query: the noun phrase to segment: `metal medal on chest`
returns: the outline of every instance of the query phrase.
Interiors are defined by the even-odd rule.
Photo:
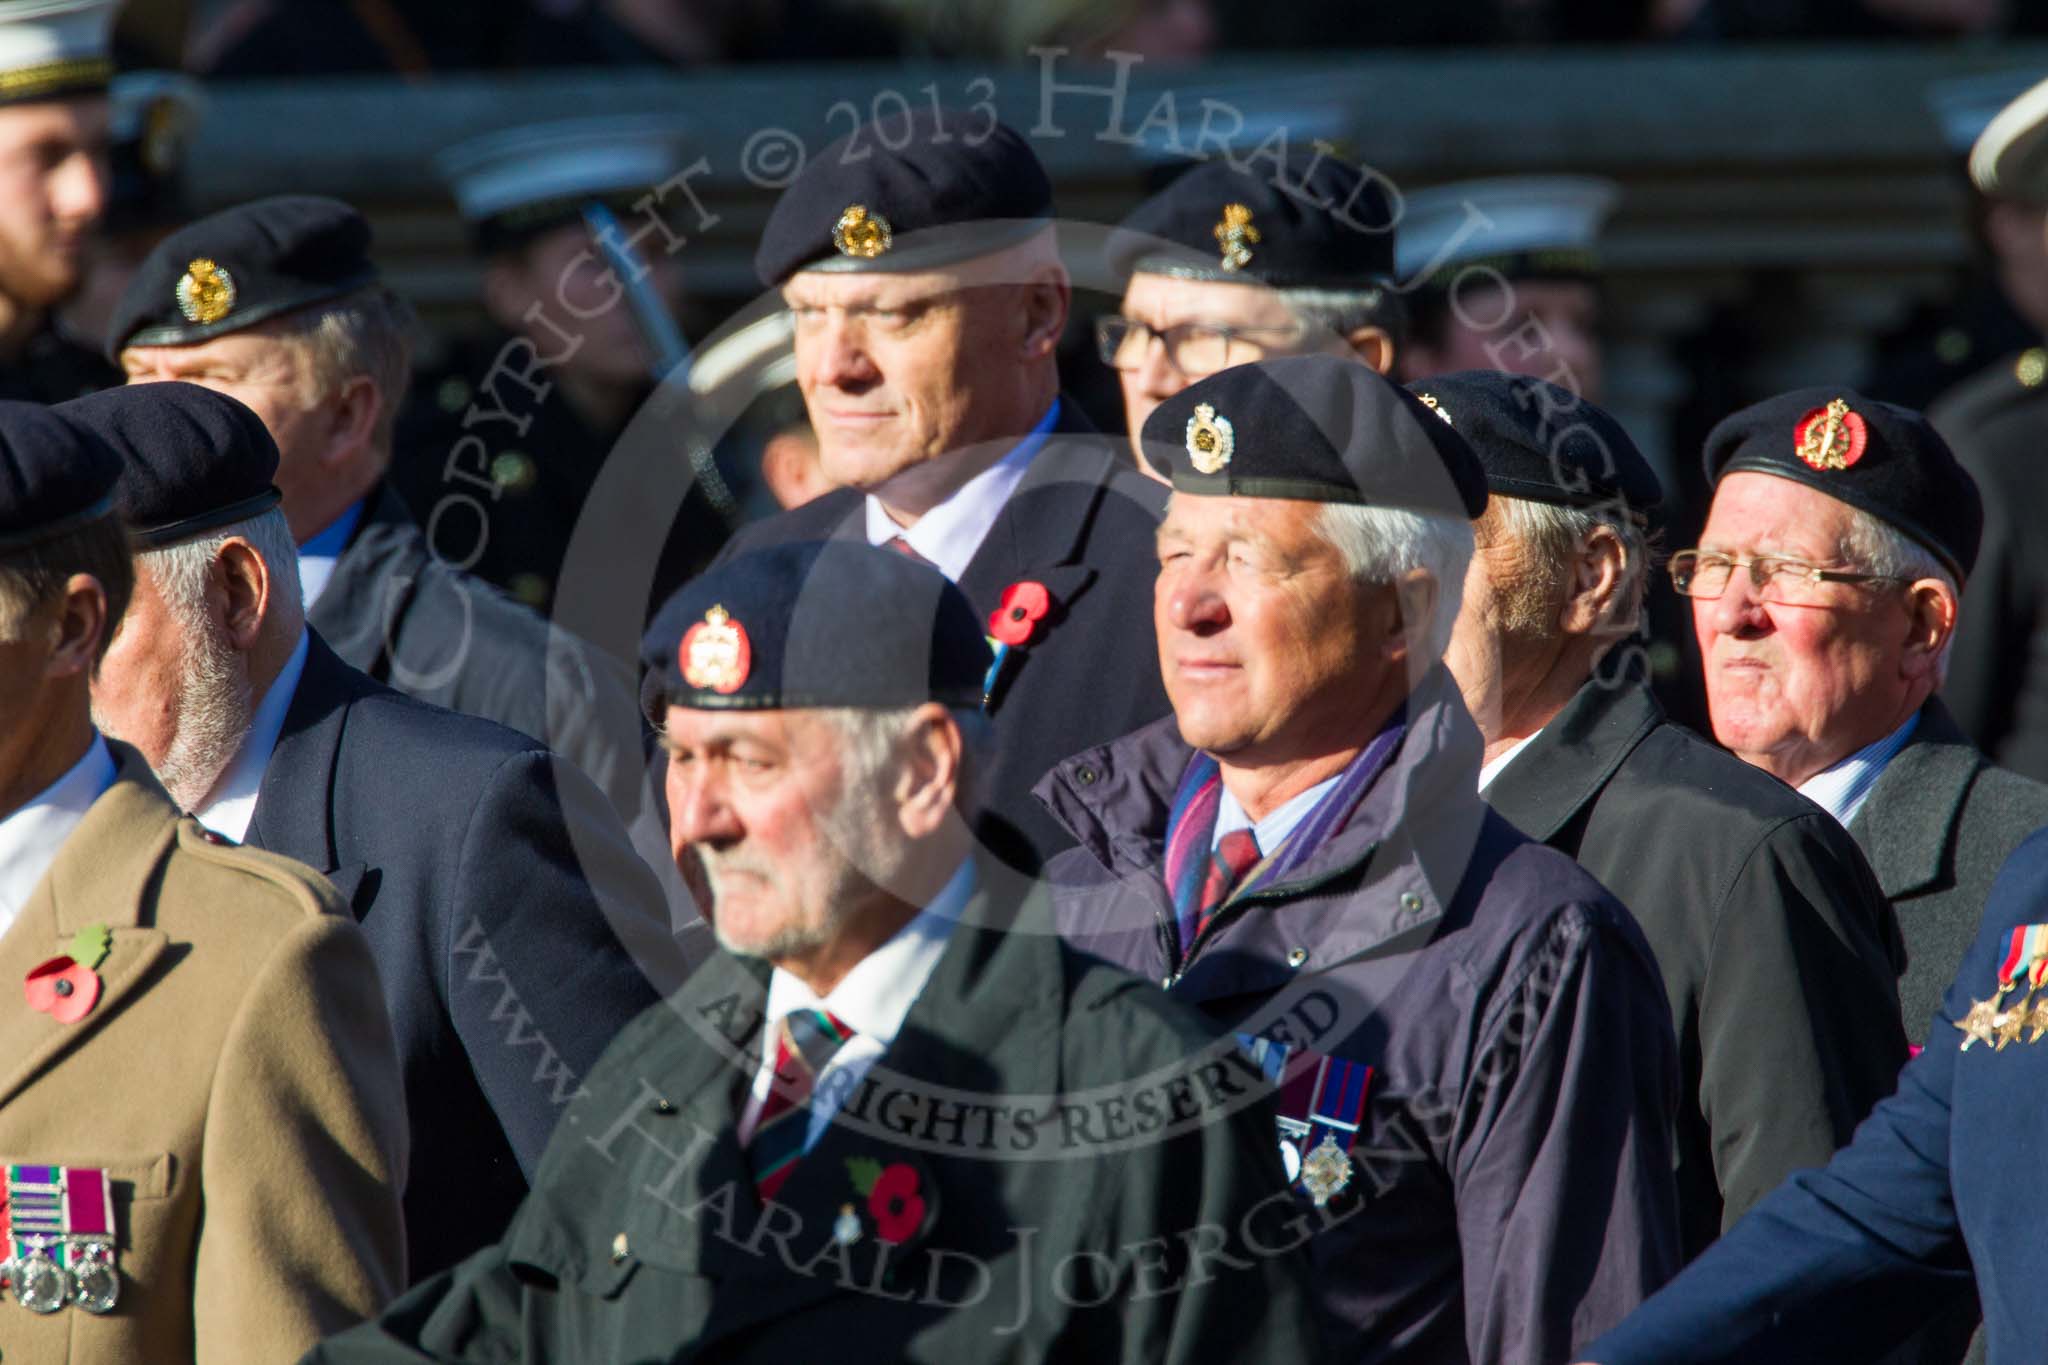
[[[1350,1155],[1329,1136],[1325,1136],[1323,1143],[1314,1149],[1302,1163],[1300,1181],[1318,1208],[1325,1206],[1329,1200],[1348,1186],[1352,1172]]]

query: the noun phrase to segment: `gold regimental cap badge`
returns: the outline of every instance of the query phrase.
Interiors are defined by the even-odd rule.
[[[888,220],[878,213],[871,213],[865,205],[853,204],[842,213],[832,231],[833,246],[845,256],[863,259],[873,259],[887,252],[893,244],[893,230]]]
[[[1222,219],[1215,225],[1213,232],[1221,250],[1221,269],[1232,272],[1240,270],[1250,263],[1253,257],[1250,247],[1262,241],[1260,232],[1252,223],[1252,211],[1243,203],[1231,203],[1224,206]]]
[[[703,620],[691,626],[679,645],[679,662],[685,682],[693,688],[725,695],[735,692],[746,682],[751,666],[751,645],[744,627],[731,617],[722,605],[714,605],[707,612]]]
[[[1815,470],[1836,471],[1847,469],[1861,458],[1867,446],[1868,432],[1863,418],[1852,410],[1844,399],[1836,398],[1822,408],[1815,409],[1804,416],[1795,427],[1795,452],[1802,461]]]
[[[1456,426],[1449,413],[1435,396],[1426,392],[1416,394],[1418,401],[1431,410],[1447,425]]]
[[[1215,474],[1228,465],[1234,452],[1234,430],[1230,421],[1216,413],[1211,404],[1198,404],[1186,426],[1185,443],[1192,466],[1202,474]]]
[[[237,294],[235,283],[229,273],[210,258],[198,258],[191,261],[176,286],[175,295],[180,312],[191,324],[210,325],[227,317],[235,305]]]

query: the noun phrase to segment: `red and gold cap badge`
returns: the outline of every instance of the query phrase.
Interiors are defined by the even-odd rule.
[[[690,687],[723,695],[732,694],[745,684],[751,668],[751,645],[744,627],[720,605],[714,605],[700,622],[693,624],[683,637],[679,646],[679,664],[685,681]]]
[[[1845,400],[1838,398],[1821,408],[1817,408],[1805,415],[1795,426],[1795,454],[1811,468],[1824,471],[1847,469],[1859,460],[1866,449],[1868,434],[1864,419],[1850,408]]]

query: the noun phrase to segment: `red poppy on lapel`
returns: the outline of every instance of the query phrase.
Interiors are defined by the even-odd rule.
[[[921,1180],[916,1168],[903,1161],[884,1166],[871,1158],[852,1158],[846,1161],[856,1192],[866,1196],[868,1213],[875,1220],[877,1236],[886,1243],[900,1245],[909,1241],[923,1228],[929,1209],[921,1190]]]
[[[988,618],[989,633],[996,640],[1007,645],[1021,647],[1030,645],[1038,623],[1049,613],[1052,604],[1050,594],[1043,584],[1030,580],[1022,580],[1005,589],[998,607]]]
[[[91,1011],[100,996],[101,980],[97,973],[67,955],[48,960],[31,970],[25,981],[25,996],[29,1005],[65,1024],[76,1023]]]

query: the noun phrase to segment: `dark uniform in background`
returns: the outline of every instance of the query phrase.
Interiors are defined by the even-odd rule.
[[[813,1132],[779,1185],[765,1187],[740,1136],[771,1006],[770,963],[720,952],[670,1001],[647,1012],[619,1037],[560,1129],[527,1200],[501,1242],[403,1298],[378,1322],[330,1341],[309,1359],[329,1365],[395,1365],[399,1362],[918,1361],[1229,1362],[1317,1358],[1299,1218],[1285,1192],[1257,1071],[1162,992],[1063,945],[1052,931],[1042,890],[970,855],[964,902],[944,892],[924,905],[944,939],[894,1038],[820,1120],[808,1086],[783,1115]],[[713,569],[666,605],[646,640],[650,709],[730,715],[829,707],[974,706],[990,657],[976,612],[939,575],[876,548],[840,543],[778,547]],[[936,863],[948,835],[919,840]],[[835,1075],[815,1061],[821,1100]]]
[[[2008,357],[1949,391],[1927,414],[1977,482],[1985,501],[1985,524],[1978,562],[1965,589],[1948,677],[1941,693],[1963,731],[1996,762],[2034,779],[2048,779],[2048,551],[2038,527],[2048,507],[2048,474],[2041,457],[2048,440],[2048,350],[2035,346]]]
[[[1824,1163],[1892,1086],[1908,1054],[1895,985],[1905,957],[1896,922],[1854,839],[1824,810],[1706,739],[1668,720],[1624,640],[1603,657],[1579,691],[1484,786],[1486,802],[1523,832],[1575,858],[1635,914],[1656,957],[1673,1014],[1683,1076],[1677,1138],[1684,1254],[1694,1256],[1795,1169]],[[1660,483],[1623,428],[1599,407],[1531,378],[1468,371],[1418,382],[1476,451],[1494,496],[1642,517],[1661,497]]]
[[[629,955],[620,939],[643,950],[666,937],[659,890],[600,792],[570,764],[507,728],[427,705],[380,685],[338,659],[314,629],[305,630],[306,658],[261,775],[246,842],[291,857],[326,875],[361,925],[375,959],[397,1044],[412,1135],[411,1174],[404,1193],[408,1259],[415,1278],[445,1267],[495,1236],[520,1200],[557,1119],[610,1039],[658,995],[645,976],[661,959]],[[180,544],[275,506],[276,449],[259,418],[234,400],[189,383],[132,385],[67,404],[62,414],[111,444],[127,462],[116,505],[146,550]]]
[[[1881,400],[1928,411],[1948,391],[1976,376],[1998,373],[2022,352],[2039,344],[2045,329],[2040,309],[2048,300],[2048,250],[2041,206],[2010,197],[1985,195],[1969,182],[1967,162],[1971,148],[1993,116],[2034,79],[2022,69],[1938,81],[1928,87],[1925,100],[1936,122],[1965,197],[1970,255],[1950,296],[1919,306],[1896,332],[1878,339],[1865,392]]]
[[[543,742],[577,763],[628,820],[640,809],[643,754],[641,727],[624,663],[602,653],[444,559],[386,480],[380,480],[364,494],[326,585],[308,609],[308,622],[346,664],[419,700],[497,722]],[[107,340],[111,355],[131,346],[190,347],[378,286],[368,223],[340,201],[293,195],[246,204],[211,215],[166,238],[147,257],[121,302]],[[208,262],[233,284],[216,302],[226,310],[201,322],[185,312],[186,284],[194,261]],[[403,395],[382,394],[382,402],[395,405]],[[318,534],[300,548],[309,554]]]
[[[1154,980],[1265,1055],[1302,1053],[1322,1087],[1302,1095],[1283,1087],[1280,1112],[1293,1177],[1324,1220],[1311,1243],[1327,1346],[1336,1360],[1549,1363],[1622,1317],[1680,1265],[1670,1130],[1680,1072],[1655,961],[1629,913],[1569,858],[1531,841],[1485,807],[1476,791],[1482,740],[1446,670],[1432,664],[1389,723],[1280,846],[1245,874],[1183,954],[1166,877],[1168,843],[1192,836],[1172,819],[1212,758],[1189,749],[1172,717],[1059,765],[1039,790],[1081,844],[1048,868],[1062,931],[1072,943]],[[1145,424],[1148,452],[1172,452],[1175,497],[1262,496],[1400,507],[1441,516],[1475,516],[1487,501],[1483,474],[1470,450],[1423,405],[1354,361],[1302,356],[1223,371],[1165,401]],[[1236,451],[1221,468],[1197,441],[1227,421]],[[1331,753],[1366,737],[1330,734]],[[1315,1125],[1327,1117],[1333,1137],[1318,1145]]]
[[[483,302],[496,330],[460,340],[420,384],[401,422],[391,479],[423,524],[451,492],[482,490],[488,526],[463,538],[465,567],[545,615],[554,605],[569,543],[609,455],[658,382],[683,383],[682,274],[676,246],[695,231],[687,188],[670,183],[688,161],[684,126],[671,116],[585,118],[507,129],[454,147],[438,158],[484,264]],[[650,609],[711,561],[730,529],[736,505],[714,464],[692,486],[665,542],[617,550],[656,558]],[[704,441],[680,428],[669,434],[680,454]]]
[[[997,737],[990,773],[991,838],[1009,859],[1037,864],[1072,840],[1032,799],[1030,789],[1058,760],[1165,713],[1151,622],[1151,585],[1156,571],[1154,536],[1165,489],[1135,472],[1125,444],[1096,432],[1069,397],[1059,397],[1039,447],[983,535],[957,583],[995,635],[1017,631],[989,677],[987,708]],[[757,275],[772,289],[799,272],[937,270],[972,262],[1051,227],[1051,184],[1025,139],[1002,125],[973,147],[922,118],[909,129],[886,130],[870,159],[847,159],[838,144],[820,153],[778,201],[756,257]],[[725,555],[781,542],[865,537],[870,495],[843,487],[741,531]],[[893,245],[867,256],[848,249],[835,226],[851,204],[893,226]],[[1035,611],[1010,618],[1013,589],[1040,589]],[[862,129],[863,146],[879,142],[873,129]],[[1020,445],[1039,436],[1018,432]]]

